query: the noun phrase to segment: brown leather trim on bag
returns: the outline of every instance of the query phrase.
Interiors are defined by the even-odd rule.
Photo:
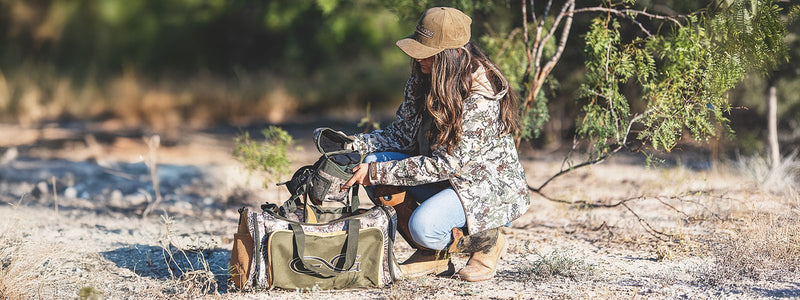
[[[233,249],[231,253],[231,279],[238,287],[243,289],[243,283],[247,280],[249,269],[253,256],[254,242],[250,234],[238,234],[234,234],[234,242]]]
[[[405,198],[406,192],[404,188],[396,186],[380,185],[376,185],[374,191],[375,198],[379,198],[383,205],[390,206],[395,206],[403,202]]]
[[[243,284],[246,282],[253,257],[254,247],[254,241],[249,231],[245,214],[240,213],[239,225],[237,231],[234,235],[233,248],[232,248],[230,264],[231,268],[231,279],[238,288],[244,289]]]
[[[396,213],[397,219],[397,231],[407,242],[413,249],[427,249],[416,243],[411,237],[409,226],[409,221],[414,210],[418,207],[418,203],[411,195],[407,193],[403,187],[395,186],[377,185],[374,192],[375,198],[380,200],[384,205],[393,207]]]

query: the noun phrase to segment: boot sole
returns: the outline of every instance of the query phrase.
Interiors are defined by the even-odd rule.
[[[466,276],[459,274],[459,277],[465,281],[474,282],[487,280],[492,278],[496,275],[497,267],[496,265],[495,267],[489,274],[483,275],[470,276]],[[498,260],[504,258],[507,254],[508,246],[508,242],[506,239],[506,241],[501,249],[500,253],[498,257]]]

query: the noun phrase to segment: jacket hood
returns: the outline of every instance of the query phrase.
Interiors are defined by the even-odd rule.
[[[496,70],[492,66],[486,67],[482,65],[472,74],[472,93],[480,95],[492,100],[500,100],[508,93],[508,83],[504,77]],[[487,72],[493,72],[502,80],[501,86],[498,87],[499,91],[494,90],[487,76]]]

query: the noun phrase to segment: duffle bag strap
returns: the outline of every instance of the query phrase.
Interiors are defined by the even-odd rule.
[[[302,204],[301,197],[305,194],[300,194],[296,195],[293,195],[280,206],[280,210],[282,210],[284,214],[294,213],[298,208],[298,203],[299,201],[301,205]],[[263,206],[262,204],[262,208],[263,210]]]
[[[352,189],[351,196],[348,202],[349,202],[350,213],[355,213],[358,209],[360,205],[360,202],[358,194],[360,184],[355,184],[350,188]]]
[[[307,202],[308,198],[306,198],[306,204],[310,207],[315,210],[315,212],[320,214],[331,213],[337,214],[352,213],[350,214],[357,212],[360,205],[360,199],[358,195],[359,187],[361,185],[355,184],[350,188],[352,189],[351,194],[345,206],[336,208],[324,208],[316,204],[312,201],[308,201]],[[296,204],[291,206],[296,207]]]
[[[305,235],[301,225],[294,223],[288,224],[293,232],[293,237],[298,256],[304,268],[315,273],[320,276],[325,277],[333,277],[350,270],[355,264],[357,253],[360,224],[360,220],[356,219],[350,219],[348,221],[344,263],[341,267],[335,266],[329,269],[323,268],[314,262],[305,259]]]
[[[280,206],[280,210],[285,214],[293,213],[297,210],[299,206],[304,205],[309,208],[313,209],[315,214],[333,213],[338,214],[349,213],[353,213],[357,211],[360,205],[360,200],[358,194],[359,188],[359,184],[354,184],[352,188],[351,194],[348,200],[348,204],[344,207],[336,208],[332,209],[319,206],[312,201],[308,201],[308,195],[307,190],[305,187],[301,189],[302,193],[292,196]],[[274,210],[274,204],[262,204],[262,210]]]

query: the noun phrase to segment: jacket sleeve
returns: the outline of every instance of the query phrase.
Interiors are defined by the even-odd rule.
[[[483,180],[492,171],[486,168],[486,161],[494,158],[488,152],[500,138],[501,133],[493,129],[498,126],[499,105],[494,101],[488,101],[479,96],[465,98],[463,128],[461,139],[450,155],[443,146],[433,150],[431,156],[414,156],[401,160],[371,163],[370,168],[370,181],[374,184],[397,185],[407,186],[424,184],[457,178],[467,181]]]
[[[355,135],[356,140],[353,144],[353,149],[358,151],[363,154],[368,153],[389,151],[406,152],[413,152],[417,148],[416,137],[416,132],[418,127],[418,123],[416,104],[416,98],[411,89],[416,79],[413,75],[409,79],[405,87],[404,100],[396,112],[396,120],[385,129],[362,134]]]
[[[461,163],[459,159],[446,153],[436,152],[432,157],[422,156],[423,155],[414,156],[401,160],[371,163],[369,173],[371,183],[376,184],[409,186],[419,185],[447,180],[456,177],[461,177],[460,172],[462,168]]]

